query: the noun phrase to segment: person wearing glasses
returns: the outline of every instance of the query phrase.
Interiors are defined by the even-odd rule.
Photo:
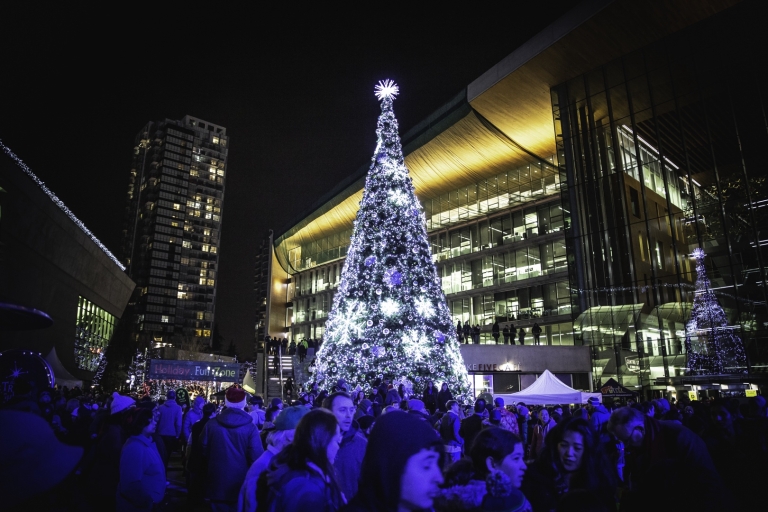
[[[608,432],[624,445],[625,459],[620,510],[672,510],[719,511],[732,509],[725,488],[702,439],[688,429],[676,422],[660,421],[645,415],[640,410],[623,406],[612,413],[607,425]],[[695,492],[680,492],[681,489],[693,489]],[[657,499],[659,495],[666,497],[661,501]]]

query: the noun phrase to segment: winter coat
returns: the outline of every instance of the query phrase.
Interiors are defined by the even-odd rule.
[[[432,413],[438,408],[437,400],[438,392],[433,388],[424,391],[422,399],[426,408]]]
[[[483,415],[475,413],[461,421],[460,430],[460,436],[464,439],[465,445],[467,450],[471,449],[473,441],[477,435],[482,429]]]
[[[443,415],[439,423],[439,432],[442,440],[445,445],[456,446],[464,446],[464,440],[459,433],[461,423],[458,415],[450,411]]]
[[[450,400],[454,399],[450,390],[442,391],[442,390],[437,393],[437,401],[438,409],[443,412],[447,412],[446,403]]]
[[[659,421],[649,417],[644,417],[645,433],[641,448],[626,448],[625,457],[626,462],[623,473],[625,490],[621,494],[621,510],[689,510],[698,512],[709,511],[736,510],[733,503],[726,502],[727,492],[702,438],[675,422]],[[679,489],[693,489],[696,491],[680,493]],[[756,490],[744,488],[744,492],[756,492]],[[664,496],[664,500],[660,502],[658,496]]]
[[[191,432],[191,429],[194,424],[202,419],[202,404],[199,408],[197,407],[198,403],[196,399],[194,406],[183,416],[182,423],[181,439],[185,444]]]
[[[500,407],[501,415],[500,427],[513,433],[519,436],[519,427],[517,418],[517,414],[509,411],[505,407]]]
[[[595,433],[599,434],[602,433],[604,426],[610,418],[610,414],[607,410],[604,405],[598,403],[593,409],[590,415],[589,421],[591,426]]]
[[[208,478],[206,492],[206,497],[218,501],[236,502],[246,474],[251,465],[264,451],[259,435],[258,429],[253,423],[251,416],[243,410],[235,408],[227,408],[220,414],[208,421],[201,435],[201,446],[204,458],[208,461]]]
[[[258,503],[256,499],[257,485],[259,479],[262,473],[268,469],[270,464],[274,457],[278,452],[271,444],[258,459],[252,464],[247,473],[239,495],[237,508],[238,512],[256,512]]]
[[[397,390],[393,388],[388,390],[385,401],[385,405],[399,404],[402,400]]]
[[[433,505],[436,512],[479,511],[484,497],[487,491],[485,481],[479,480],[471,480],[465,485],[458,485],[439,490],[440,494],[436,497]]]
[[[545,438],[548,432],[557,425],[555,421],[550,418],[549,422],[545,425],[538,424],[534,426],[533,433],[530,445],[531,445],[531,450],[530,452],[532,457],[537,457],[543,449],[545,444]]]
[[[316,466],[309,461],[306,469],[293,470],[284,464],[275,464],[274,459],[266,475],[267,494],[263,510],[270,512],[296,512],[300,511],[323,512],[336,512],[346,503],[340,491],[326,475]]]
[[[161,436],[169,436],[178,438],[182,432],[182,410],[175,400],[167,400],[163,405],[159,407],[159,411],[156,430],[156,433]]]
[[[117,510],[121,512],[126,511],[151,511],[154,504],[160,503],[165,495],[166,485],[166,474],[163,462],[152,439],[140,434],[129,438],[126,442],[121,453],[120,462],[120,479],[117,495]]]
[[[340,488],[347,500],[351,500],[357,492],[360,476],[360,472],[368,441],[360,431],[359,424],[354,419],[349,429],[343,433],[341,444],[334,463],[334,467],[337,481]]]
[[[127,436],[120,424],[113,422],[110,417],[109,424],[92,449],[93,457],[93,463],[88,472],[87,482],[95,495],[110,501],[114,501],[120,477],[120,456]]]

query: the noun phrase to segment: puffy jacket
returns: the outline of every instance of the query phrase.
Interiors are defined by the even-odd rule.
[[[161,436],[168,436],[179,437],[182,431],[182,408],[173,400],[167,400],[159,409],[159,413],[156,430],[157,434]]]
[[[201,435],[201,446],[204,458],[208,461],[208,478],[206,492],[206,498],[220,501],[237,502],[239,492],[248,470],[252,464],[264,451],[259,435],[258,429],[253,423],[252,417],[244,411],[236,408],[228,408],[207,422]]]

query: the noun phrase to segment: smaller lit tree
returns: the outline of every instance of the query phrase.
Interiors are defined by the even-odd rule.
[[[734,327],[729,325],[724,311],[711,287],[704,263],[705,253],[700,247],[692,251],[696,262],[697,279],[690,321],[686,325],[686,347],[688,372],[692,375],[714,375],[747,373],[746,356],[743,344]]]

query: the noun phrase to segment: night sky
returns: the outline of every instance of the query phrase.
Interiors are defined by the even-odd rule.
[[[392,78],[402,90],[394,105],[402,134],[441,106],[480,75],[575,5],[574,1],[514,2],[496,5],[427,4],[414,12],[413,4],[375,3],[379,10],[322,9],[296,4],[282,11],[208,4],[204,10],[179,3],[173,10],[158,3],[85,7],[61,3],[43,8],[18,6],[4,9],[0,121],[0,138],[39,176],[113,253],[119,255],[130,159],[136,134],[149,120],[179,119],[188,114],[226,127],[230,140],[220,257],[216,320],[225,339],[235,341],[241,354],[251,358],[256,301],[253,289],[253,268],[256,246],[268,228],[278,233],[334,185],[369,161],[375,147],[375,129],[379,108],[372,89],[380,79]]]

